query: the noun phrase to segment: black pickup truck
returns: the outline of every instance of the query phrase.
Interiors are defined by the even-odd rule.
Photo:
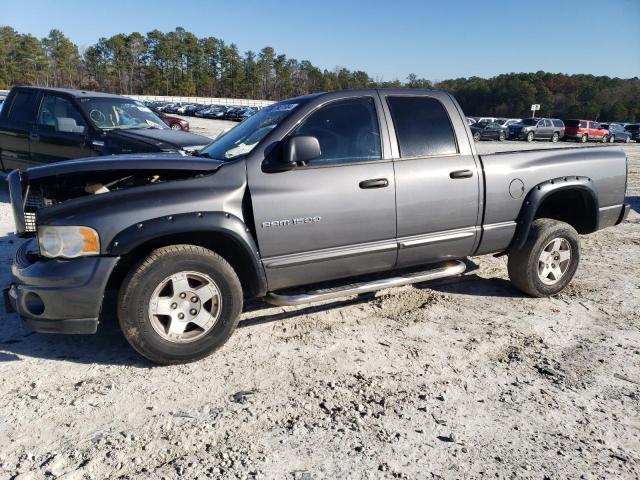
[[[157,363],[179,363],[204,357],[223,345],[237,324],[244,297],[258,297],[277,305],[295,305],[461,274],[466,268],[466,255],[508,254],[508,273],[515,286],[533,297],[559,293],[573,278],[580,260],[579,236],[621,223],[630,209],[624,203],[627,172],[626,154],[618,147],[549,149],[478,155],[462,110],[451,95],[437,91],[398,90],[343,91],[298,97],[265,107],[190,158],[172,154],[123,155],[65,162],[11,173],[8,178],[17,234],[32,237],[18,249],[13,265],[11,285],[4,291],[9,302],[34,330],[44,332],[95,333],[107,288],[119,290],[118,315],[123,334],[138,352]]]
[[[203,136],[172,130],[143,103],[127,97],[80,90],[33,87],[15,87],[10,92],[0,113],[0,166],[3,171],[26,168],[58,161],[101,155],[154,152],[180,152],[190,153],[210,143],[210,139]]]

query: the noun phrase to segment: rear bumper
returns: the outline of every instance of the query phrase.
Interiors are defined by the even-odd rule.
[[[630,204],[624,204],[621,211],[618,219],[615,225],[617,225],[621,223],[626,220],[629,214],[630,210]]]
[[[96,332],[103,301],[105,289],[110,276],[120,257],[90,257],[68,260],[43,259],[32,255],[35,241],[31,240],[24,243],[17,251],[12,267],[11,283],[4,293],[6,308],[17,312],[31,329],[38,332],[53,333],[71,333],[88,334]]]

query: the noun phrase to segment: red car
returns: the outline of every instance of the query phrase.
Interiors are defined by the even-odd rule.
[[[149,107],[158,117],[162,119],[165,124],[169,126],[172,130],[176,130],[189,131],[189,122],[180,118],[168,115],[161,111],[151,107]]]
[[[565,140],[573,140],[585,143],[590,140],[603,142],[607,142],[609,137],[609,131],[601,127],[601,125],[597,122],[585,120],[573,119],[571,120],[564,120],[565,128]]]

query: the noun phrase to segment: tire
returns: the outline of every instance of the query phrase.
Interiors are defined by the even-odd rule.
[[[473,138],[475,142],[479,142],[481,139],[481,134],[478,132],[477,132],[473,134]]]
[[[551,142],[553,143],[557,143],[559,139],[559,134],[556,132],[554,132],[551,138]]]
[[[526,141],[530,143],[534,140],[535,137],[534,132],[528,132],[526,136]]]
[[[606,135],[603,135],[602,140],[601,138],[601,143],[608,143],[609,139],[610,138]]]
[[[580,142],[582,143],[586,143],[588,140],[588,136],[585,134],[583,134],[580,138]]]
[[[625,138],[625,143],[630,143],[630,138],[631,137],[627,136]]]
[[[502,142],[503,141],[504,141],[506,137],[505,133],[501,131],[499,134],[499,136],[498,140]]]
[[[608,142],[611,143],[615,143],[615,135],[611,135],[610,137],[609,135]]]
[[[210,250],[195,245],[174,245],[157,249],[130,270],[122,284],[118,297],[118,318],[124,336],[136,351],[152,362],[163,365],[186,363],[204,358],[219,348],[228,340],[236,326],[242,309],[243,297],[242,289],[238,276],[226,260]],[[152,314],[152,311],[160,312],[163,307],[168,315]],[[189,318],[206,325],[202,326],[189,322]],[[176,320],[180,315],[187,316],[187,320]]]
[[[180,130],[182,129],[180,125],[178,124],[173,124],[169,127],[173,130]]]
[[[550,219],[537,219],[532,224],[526,241],[522,248],[509,253],[508,264],[508,272],[512,284],[521,291],[533,297],[545,297],[557,294],[563,290],[571,281],[578,267],[580,258],[580,246],[577,232],[573,227],[566,223]],[[553,271],[560,272],[556,279]],[[544,265],[553,266],[553,270],[549,269]],[[550,263],[545,264],[544,259]],[[554,243],[559,240],[559,244]]]

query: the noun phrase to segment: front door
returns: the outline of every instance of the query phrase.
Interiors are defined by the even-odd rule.
[[[383,154],[380,130],[381,123],[379,98],[372,96],[359,96],[332,101],[320,107],[308,115],[289,135],[315,136],[320,142],[321,156],[293,170],[276,173],[250,173],[249,181],[259,248],[264,264],[270,290],[389,269],[394,266],[397,254],[395,186],[393,162]]]
[[[88,127],[84,119],[78,110],[68,99],[57,95],[45,94],[38,110],[37,121],[32,127],[31,136],[31,159],[33,164],[44,164],[63,160],[79,158],[96,155],[89,145],[88,134]]]
[[[395,167],[397,190],[398,267],[427,263],[439,259],[466,257],[473,252],[479,236],[479,199],[481,174],[470,146],[465,129],[460,127],[460,113],[448,103],[446,108],[437,95],[432,96],[390,95],[385,96],[388,112],[396,132],[397,144]],[[450,117],[456,117],[455,131]]]

